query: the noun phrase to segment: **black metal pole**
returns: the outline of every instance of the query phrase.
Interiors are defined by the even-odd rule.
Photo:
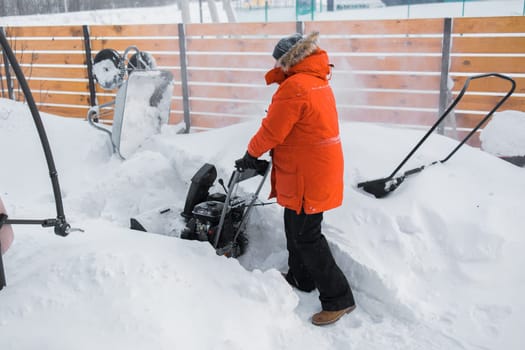
[[[179,50],[180,65],[180,69],[183,103],[183,108],[185,127],[185,133],[189,133],[191,125],[191,120],[189,100],[189,95],[187,63],[186,45],[186,41],[185,28],[184,23],[179,23],[178,26]]]
[[[30,109],[42,146],[46,160],[53,189],[57,216],[54,228],[55,234],[62,236],[68,236],[70,227],[66,220],[64,212],[63,205],[57,172],[48,139],[37,107],[24,75],[8,42],[4,32],[0,30],[0,43],[4,52],[12,66],[20,86],[25,96],[27,104]]]
[[[450,60],[451,42],[452,20],[451,18],[444,18],[444,26],[442,48],[441,77],[440,75],[440,87],[438,116],[442,114],[446,107],[448,103],[448,88],[449,66]],[[442,123],[438,128],[438,134],[444,134],[444,126]]]
[[[90,41],[89,27],[87,25],[83,25],[84,44],[86,63],[88,77],[90,96],[90,106],[94,106],[98,104],[97,101],[95,84],[93,76],[93,72],[92,57]]]
[[[10,69],[9,61],[5,51],[5,49],[2,50],[4,64],[6,80],[7,89],[8,91],[8,95],[9,99],[14,100],[15,100],[13,86]],[[5,34],[4,27],[0,27],[0,32],[2,32],[4,36]]]

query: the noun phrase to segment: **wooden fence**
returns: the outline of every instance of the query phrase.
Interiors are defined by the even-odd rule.
[[[276,86],[265,86],[263,74],[275,64],[270,54],[279,38],[294,32],[308,33],[317,30],[321,32],[321,46],[327,50],[334,65],[332,81],[341,120],[400,124],[426,128],[434,122],[440,113],[461,88],[468,75],[492,72],[507,74],[517,81],[516,93],[499,109],[525,110],[525,17],[485,17],[477,18],[382,20],[213,24],[114,25],[35,27],[12,27],[4,28],[22,66],[40,110],[63,116],[85,118],[89,105],[106,103],[114,97],[114,91],[96,90],[96,101],[90,94],[85,52],[88,42],[93,56],[102,48],[113,48],[121,52],[132,45],[153,54],[159,68],[172,70],[176,80],[172,103],[172,122],[189,121],[193,129],[203,129],[223,126],[263,116]],[[449,120],[460,132],[473,126],[508,91],[508,83],[491,78],[473,82],[468,92],[455,110],[455,119]],[[2,60],[2,97],[9,97],[8,77]],[[15,79],[11,97],[21,99]]]

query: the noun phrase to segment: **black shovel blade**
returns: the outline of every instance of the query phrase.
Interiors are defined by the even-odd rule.
[[[406,176],[400,176],[395,178],[385,178],[374,180],[358,183],[357,187],[362,187],[364,191],[365,191],[373,195],[377,198],[383,198],[391,192],[395,190],[404,180]]]

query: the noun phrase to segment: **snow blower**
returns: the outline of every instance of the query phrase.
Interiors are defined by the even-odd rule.
[[[498,73],[488,73],[472,76],[467,78],[462,89],[458,95],[444,112],[410,152],[388,177],[358,183],[356,187],[360,188],[378,198],[384,197],[394,190],[409,176],[420,172],[427,167],[440,163],[444,163],[454,155],[460,147],[462,147],[471,137],[514,92],[516,85],[515,81],[509,77]],[[508,91],[494,107],[489,113],[485,115],[482,119],[444,159],[435,161],[429,164],[412,169],[406,171],[399,176],[395,176],[398,172],[430,135],[454,108],[459,102],[465,93],[471,81],[477,79],[489,78],[494,77],[506,80],[511,83],[511,87]]]
[[[222,179],[217,180],[225,192],[209,193],[217,177],[217,172],[214,165],[206,163],[192,177],[183,210],[181,214],[185,222],[185,227],[180,234],[180,238],[185,239],[209,242],[213,247],[218,255],[237,258],[245,252],[248,243],[248,239],[245,230],[247,219],[253,207],[273,203],[256,203],[260,191],[271,167],[269,161],[259,160],[257,169],[247,169],[242,171],[234,170],[226,187]],[[173,212],[170,207],[163,210],[156,210],[156,219],[149,217],[151,225],[144,225],[141,218],[131,218],[129,228],[144,231],[151,231],[146,227],[153,226],[159,221],[159,217]],[[254,193],[247,197],[239,197],[236,193],[240,182],[256,177],[261,176],[262,178]],[[142,217],[147,221],[148,217]]]
[[[17,60],[3,30],[0,30],[0,43],[7,59],[14,71],[19,84],[23,92],[26,101],[29,108],[39,136],[46,160],[51,181],[56,209],[56,218],[36,219],[10,219],[4,211],[3,205],[0,200],[0,239],[3,238],[5,243],[8,239],[12,239],[12,230],[11,225],[15,225],[19,224],[26,225],[40,225],[43,227],[54,227],[55,234],[64,237],[73,231],[82,231],[79,229],[72,229],[65,217],[58,176],[48,138],[37,107],[28,84]],[[5,275],[1,251],[0,254],[0,291],[6,284]],[[2,249],[7,250],[8,246]]]

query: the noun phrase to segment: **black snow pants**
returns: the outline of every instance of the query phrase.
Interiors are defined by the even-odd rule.
[[[287,241],[289,271],[286,277],[289,282],[293,284],[299,289],[305,291],[311,291],[316,288],[319,290],[322,309],[326,311],[337,311],[355,304],[353,295],[347,279],[336,263],[325,238],[321,231],[321,225],[323,218],[323,213],[307,215],[302,211],[299,215],[293,210],[285,208],[284,215],[285,230]]]

